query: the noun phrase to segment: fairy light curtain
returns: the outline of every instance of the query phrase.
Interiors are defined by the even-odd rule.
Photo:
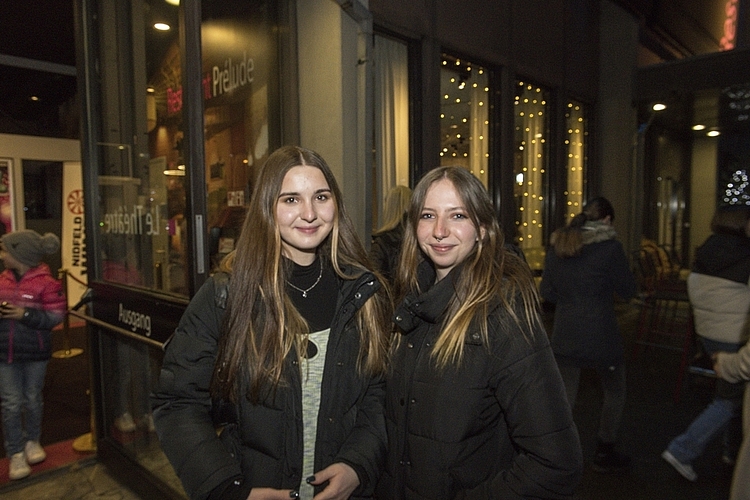
[[[582,211],[584,202],[586,165],[587,161],[586,148],[586,139],[588,135],[588,131],[584,105],[578,102],[572,101],[567,104],[565,116],[566,124],[566,137],[565,142],[567,149],[567,163],[566,167],[567,181],[565,195],[567,210],[567,218],[570,219]]]
[[[375,136],[374,163],[376,167],[374,193],[373,200],[378,200],[374,212],[373,227],[378,227],[381,220],[386,194],[397,185],[409,186],[409,92],[408,69],[408,52],[406,44],[388,37],[375,35],[373,48],[374,88],[374,107],[376,111],[374,131]]]
[[[487,71],[482,67],[467,61],[443,54],[441,74],[441,142],[440,161],[441,165],[453,165],[465,167],[487,187],[489,182],[487,169],[489,158],[488,144],[489,140],[489,88]]]
[[[517,242],[524,251],[533,270],[543,268],[544,250],[543,232],[545,214],[544,207],[547,178],[546,169],[548,158],[547,137],[549,133],[548,108],[548,92],[538,86],[524,82],[517,82],[515,100],[515,152],[514,165],[515,181],[514,196],[517,208]]]

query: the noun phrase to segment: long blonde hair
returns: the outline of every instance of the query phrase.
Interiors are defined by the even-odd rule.
[[[396,287],[400,300],[409,293],[423,293],[418,282],[417,268],[426,257],[419,247],[416,231],[428,191],[433,184],[443,179],[450,181],[461,198],[467,215],[474,225],[480,238],[472,251],[465,259],[461,273],[455,285],[455,293],[448,307],[445,322],[432,351],[436,364],[440,368],[461,364],[463,358],[464,340],[471,325],[477,323],[486,346],[489,340],[487,318],[492,308],[500,304],[529,337],[541,326],[538,295],[528,265],[519,257],[505,248],[504,237],[488,194],[481,182],[464,168],[447,166],[431,170],[423,177],[413,191],[397,277]],[[479,229],[484,229],[482,237]]]
[[[373,232],[373,236],[386,232],[396,227],[402,222],[404,214],[408,208],[412,192],[409,187],[402,185],[397,185],[390,190],[386,197],[383,215],[383,222],[377,230]]]
[[[281,236],[276,221],[276,205],[285,174],[294,166],[312,166],[321,170],[330,188],[336,208],[333,229],[317,250],[317,255],[326,265],[330,265],[341,279],[353,279],[368,271],[366,253],[342,202],[341,191],[327,163],[316,152],[295,146],[285,146],[272,153],[260,171],[256,190],[251,199],[233,260],[225,320],[211,387],[212,394],[236,402],[244,390],[250,400],[256,402],[286,382],[283,371],[285,358],[294,348],[299,359],[305,332],[309,334],[309,327],[286,294],[285,283],[291,270],[283,264]],[[361,374],[385,374],[391,309],[387,289],[384,285],[356,314],[360,336],[358,367]],[[346,275],[342,269],[346,266],[356,270],[355,275]]]

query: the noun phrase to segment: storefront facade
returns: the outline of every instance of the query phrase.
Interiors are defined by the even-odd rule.
[[[550,232],[580,211],[587,196],[603,194],[621,208],[616,224],[628,249],[639,242],[640,214],[630,208],[640,196],[633,168],[633,137],[638,123],[632,88],[638,41],[637,20],[612,2],[588,1],[477,0],[457,8],[449,2],[286,0],[167,1],[163,0],[77,0],[78,65],[83,127],[81,140],[90,303],[82,318],[89,322],[94,379],[95,427],[99,456],[146,497],[183,498],[182,490],[149,425],[148,394],[157,376],[164,342],[168,339],[189,299],[235,245],[258,168],[276,147],[295,143],[318,151],[334,169],[355,224],[364,241],[379,223],[386,192],[398,183],[412,187],[424,172],[438,165],[458,164],[472,171],[491,192],[508,239],[521,246],[532,268],[540,274]]]

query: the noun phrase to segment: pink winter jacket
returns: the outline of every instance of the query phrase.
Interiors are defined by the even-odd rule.
[[[52,328],[61,322],[65,314],[67,305],[60,281],[53,277],[47,264],[43,263],[38,266],[31,268],[19,279],[12,270],[7,269],[0,273],[0,302],[4,301],[26,309],[26,313],[21,320],[0,319],[0,362],[7,363],[49,360],[52,354],[51,335]]]

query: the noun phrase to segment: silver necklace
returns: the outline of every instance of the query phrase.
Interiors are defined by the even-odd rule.
[[[322,275],[323,269],[322,262],[322,258],[320,261],[320,270],[319,275],[314,283],[310,287],[306,289],[302,289],[296,286],[288,280],[286,280],[287,284],[293,288],[301,292],[303,298],[307,298],[307,293],[313,289],[320,282]]]

